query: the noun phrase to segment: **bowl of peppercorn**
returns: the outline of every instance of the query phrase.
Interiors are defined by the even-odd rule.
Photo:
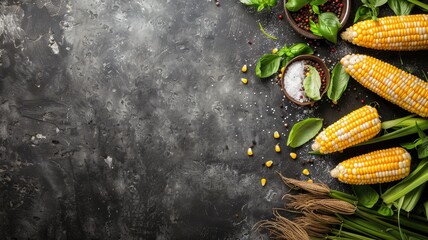
[[[308,2],[307,0],[284,0],[284,4],[285,14],[288,21],[293,29],[303,36],[312,39],[319,39],[323,38],[317,28],[319,28],[318,26],[319,20],[324,13],[330,14],[330,17],[334,14],[340,24],[336,28],[338,32],[345,25],[350,15],[351,1],[349,0],[313,0]],[[331,26],[332,22],[333,21],[327,20],[328,28],[333,29],[335,26]],[[328,36],[324,38],[329,40]]]
[[[320,100],[327,91],[330,83],[330,73],[326,65],[322,59],[313,55],[301,55],[294,58],[287,63],[281,77],[280,82],[281,89],[284,95],[291,101],[298,105],[306,106],[310,106],[314,105],[316,101]]]

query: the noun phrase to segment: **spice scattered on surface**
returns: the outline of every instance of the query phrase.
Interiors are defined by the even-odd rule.
[[[275,150],[277,153],[281,152],[281,148],[280,148],[279,144],[276,144],[275,146]]]
[[[296,159],[297,158],[297,154],[293,152],[292,153],[291,151],[290,156],[292,159]]]
[[[280,135],[278,131],[275,131],[274,133],[274,137],[275,139],[279,139],[280,137]]]
[[[288,123],[284,123],[284,127],[287,128],[288,128]]]
[[[270,168],[272,166],[273,162],[274,161],[270,160],[266,162],[265,165],[266,167]]]
[[[248,83],[248,79],[246,78],[241,78],[241,82],[244,84],[247,84]]]
[[[242,66],[241,71],[244,73],[246,73],[248,69],[247,65],[246,64]]]
[[[265,178],[261,178],[261,185],[264,187],[266,184],[267,180]]]
[[[279,14],[278,17],[279,20],[282,20],[283,19],[283,15],[281,14]]]
[[[248,148],[247,152],[248,156],[253,156],[253,153],[252,148]]]
[[[308,169],[305,169],[301,172],[305,175],[309,175],[310,173]]]

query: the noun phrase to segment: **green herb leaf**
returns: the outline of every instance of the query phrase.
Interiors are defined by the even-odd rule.
[[[321,130],[323,122],[323,119],[317,118],[310,118],[303,120],[293,125],[293,126],[289,134],[287,141],[287,146],[294,148],[301,146],[310,140],[317,135],[320,130]]]
[[[248,6],[254,7],[258,7],[259,3],[260,5],[259,0],[240,0],[240,2]]]
[[[263,34],[273,40],[277,40],[277,38],[267,33],[264,29],[260,22],[258,23],[259,25],[259,27]]]
[[[387,3],[388,0],[368,0],[369,6],[379,7]]]
[[[388,0],[388,4],[390,8],[394,11],[395,15],[409,15],[414,6],[415,5],[411,3],[406,0]]]
[[[343,93],[346,89],[349,81],[350,75],[346,72],[344,68],[340,62],[338,62],[335,66],[332,71],[330,83],[327,93],[327,97],[332,100],[334,104],[337,104],[338,99],[339,100]]]
[[[299,10],[304,6],[310,2],[310,0],[287,0],[286,4],[285,5],[288,11],[293,12],[295,12]]]
[[[303,43],[296,43],[298,44],[294,44],[289,47],[289,52],[287,56],[293,58],[300,55],[307,54],[313,54],[314,52],[312,48],[307,45]]]
[[[258,61],[256,67],[256,75],[260,78],[266,78],[271,76],[276,73],[279,69],[279,68],[281,61],[281,57],[277,55],[273,54],[264,54]]]
[[[358,199],[358,204],[368,208],[372,208],[377,202],[379,198],[379,196],[377,192],[374,189],[367,185],[354,185],[353,188],[354,192],[356,195]]]
[[[258,4],[257,10],[258,12],[262,11],[265,7],[265,5],[264,4],[260,4],[259,6]]]
[[[306,65],[309,69],[309,74],[305,78],[303,82],[305,93],[306,96],[313,100],[320,100],[321,98],[320,90],[321,86],[321,79],[319,74],[315,67],[309,66],[311,65]]]
[[[354,19],[354,23],[358,22],[359,21],[367,20],[372,18],[372,14],[371,9],[365,6],[361,6],[357,9],[356,14]]]
[[[382,202],[381,206],[380,207],[377,211],[380,215],[388,217],[390,217],[394,215],[394,211],[392,210],[390,204],[389,206]]]
[[[316,6],[324,4],[329,0],[312,0],[311,2],[310,0],[310,5],[313,6],[318,5]]]
[[[240,0],[240,2],[248,6],[253,7],[257,9],[257,11],[261,11],[265,8],[267,7],[271,8],[275,6],[277,4],[277,0]]]
[[[333,43],[337,43],[337,34],[341,26],[341,24],[336,14],[329,12],[324,12],[319,15],[318,25],[318,29],[322,36],[329,41]]]
[[[320,11],[318,6],[316,5],[312,5],[312,9],[314,13],[319,14],[320,14]]]
[[[282,57],[282,56],[286,55],[287,57],[290,53],[289,54],[290,50],[289,49],[285,44],[284,47],[278,50],[277,54],[276,52],[277,55]]]
[[[322,36],[320,32],[317,24],[311,19],[309,19],[310,27],[310,31],[315,35],[323,37]]]

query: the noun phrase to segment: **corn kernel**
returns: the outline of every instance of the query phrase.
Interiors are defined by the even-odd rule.
[[[280,138],[280,135],[278,131],[275,131],[274,134],[274,138],[276,139]]]
[[[248,83],[248,79],[246,78],[241,78],[241,82],[244,84],[247,84]]]
[[[267,180],[265,178],[261,178],[261,185],[264,186],[266,185]]]
[[[285,70],[285,67],[282,67],[280,70],[281,74],[284,74]]]
[[[248,156],[253,156],[253,153],[252,148],[248,148],[247,152]]]
[[[279,79],[282,79],[282,75],[284,74],[280,73],[278,76]]]
[[[293,152],[292,153],[291,151],[290,156],[292,159],[296,159],[297,158],[297,154]]]
[[[310,173],[308,169],[305,169],[301,172],[305,175],[309,175],[309,173]]]
[[[272,54],[275,54],[279,51],[277,50],[279,49],[275,48],[273,49],[272,50]]]
[[[243,73],[247,72],[248,69],[246,64],[242,66],[244,67],[241,68],[241,70]]]
[[[307,182],[312,183],[313,183],[313,180],[312,179],[308,179]]]
[[[275,146],[275,150],[277,153],[281,152],[281,148],[280,148],[279,144],[276,144]]]
[[[265,165],[266,167],[270,168],[272,166],[273,162],[274,161],[270,160],[266,162]]]

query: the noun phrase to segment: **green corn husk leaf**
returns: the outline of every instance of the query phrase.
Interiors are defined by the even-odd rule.
[[[390,188],[381,195],[381,197],[386,204],[392,203],[396,201],[416,188],[421,185],[428,181],[428,159],[423,159],[418,165],[414,171],[409,174],[408,176],[397,184]]]

